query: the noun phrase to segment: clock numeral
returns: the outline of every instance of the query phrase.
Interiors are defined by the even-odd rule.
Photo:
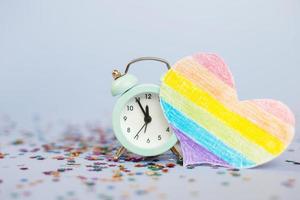
[[[150,139],[148,138],[146,142],[149,143],[150,143]]]
[[[128,127],[127,130],[128,133],[130,133],[130,127]]]
[[[161,135],[158,135],[158,140],[161,140],[162,139]]]
[[[166,132],[170,132],[170,128],[168,127],[166,130]]]
[[[140,101],[140,97],[136,97],[134,98],[138,101]]]
[[[152,95],[150,94],[145,94],[146,99],[151,99],[152,97]]]
[[[125,116],[123,118],[125,122],[127,120],[127,116]]]
[[[134,107],[131,105],[132,106],[127,105],[127,111],[133,111]]]

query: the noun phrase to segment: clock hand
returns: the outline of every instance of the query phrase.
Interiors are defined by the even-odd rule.
[[[149,107],[150,106],[146,105],[146,114],[149,118],[150,117],[149,112]]]
[[[151,116],[149,114],[149,108],[147,104],[146,106],[146,115],[144,119],[146,124],[144,131],[144,134],[145,132],[146,134],[147,126],[152,120]]]
[[[146,113],[143,107],[140,102],[140,101],[136,96],[136,99],[135,97],[136,101],[141,109],[144,115],[145,117],[146,115]]]
[[[149,123],[152,121],[152,118],[149,114],[149,108],[147,104],[146,107],[146,111],[145,122],[146,120],[148,124]]]
[[[146,123],[144,123],[144,124],[137,133],[134,137],[135,138],[133,139],[138,138],[139,134],[146,125]]]
[[[146,132],[148,123],[146,123],[144,131],[145,134]]]
[[[140,101],[136,96],[136,99],[135,97],[136,101],[141,109],[144,115],[144,121],[146,124],[146,125],[151,122],[152,119],[149,114],[149,108],[147,104],[146,108],[146,112],[140,102]]]

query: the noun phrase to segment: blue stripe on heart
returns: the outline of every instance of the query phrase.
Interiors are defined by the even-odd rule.
[[[238,152],[224,144],[205,129],[197,124],[196,123],[174,108],[169,104],[162,99],[161,100],[161,104],[165,112],[166,117],[171,124],[176,128],[180,130],[187,136],[196,142],[204,148],[218,157],[222,159],[234,167],[243,167],[252,166],[256,164],[249,160],[242,155]]]

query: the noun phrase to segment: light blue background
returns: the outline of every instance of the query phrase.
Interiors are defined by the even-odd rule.
[[[110,96],[111,72],[114,67],[124,70],[125,65],[129,60],[141,56],[158,56],[166,59],[173,63],[184,56],[200,51],[217,53],[224,58],[234,74],[237,88],[241,99],[264,98],[273,98],[281,100],[290,106],[293,111],[300,114],[300,83],[299,79],[300,65],[300,4],[298,0],[287,0],[217,1],[213,0],[205,1],[160,1],[156,0],[148,1],[137,0],[133,1],[80,1],[74,0],[24,1],[0,0],[0,113],[9,115],[14,119],[20,121],[30,121],[36,113],[49,119],[84,120],[100,120],[110,124],[111,111],[116,99]],[[137,65],[131,71],[144,82],[158,81],[161,74],[165,69],[159,64],[146,63]]]

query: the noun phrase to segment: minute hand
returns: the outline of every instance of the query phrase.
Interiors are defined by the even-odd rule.
[[[137,138],[138,139],[139,134],[146,125],[146,122],[140,129],[134,137],[135,140]]]

